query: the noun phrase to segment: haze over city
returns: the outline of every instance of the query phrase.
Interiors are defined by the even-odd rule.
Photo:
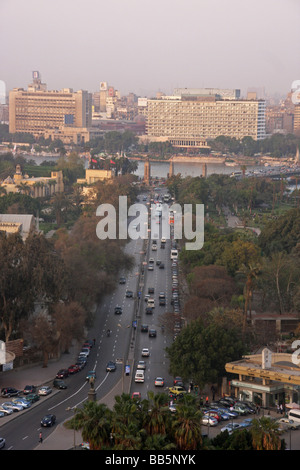
[[[300,5],[297,0],[215,0],[143,0],[115,0],[111,2],[100,0],[87,0],[83,3],[78,0],[26,0],[0,0],[0,39],[2,46],[0,52],[0,78],[6,85],[7,92],[14,87],[27,87],[33,70],[39,70],[49,90],[67,87],[97,91],[101,81],[106,81],[124,94],[133,92],[141,96],[153,96],[158,90],[170,95],[176,87],[207,87],[240,88],[243,95],[251,87],[264,88],[266,93],[286,95],[293,81],[300,78],[299,61],[300,32],[299,27]]]

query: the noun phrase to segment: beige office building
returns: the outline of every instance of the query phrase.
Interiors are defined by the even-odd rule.
[[[259,140],[265,138],[265,101],[252,99],[223,99],[216,95],[207,95],[199,96],[187,95],[164,97],[160,99],[147,99],[146,126],[146,133],[149,139],[157,140],[160,139],[178,143],[185,142],[187,147],[200,147],[205,139],[213,139],[222,135],[238,139],[249,136],[255,140]]]
[[[39,84],[34,83],[29,85],[27,91],[22,88],[14,88],[9,94],[9,133],[21,132],[30,133],[36,136],[43,135],[47,129],[58,129],[64,127],[81,129],[91,127],[92,107],[92,95],[86,91],[82,90],[75,92],[71,89],[67,88],[60,91],[47,91],[45,84],[43,87]]]

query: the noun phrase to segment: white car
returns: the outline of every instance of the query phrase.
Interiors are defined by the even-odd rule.
[[[12,400],[13,403],[22,405],[24,409],[25,408],[29,408],[31,406],[31,402],[26,400],[27,399],[20,398],[16,398]]]
[[[236,423],[229,423],[229,424],[222,428],[221,427],[221,432],[225,432],[227,430],[230,435],[234,430],[235,430],[240,428],[240,424]]]
[[[1,437],[0,438],[0,449],[5,447],[5,439]]]
[[[164,384],[164,379],[161,377],[156,377],[154,385],[157,386],[162,386],[163,388]]]
[[[137,365],[137,369],[141,369],[144,370],[146,369],[146,365],[145,361],[139,361]]]
[[[202,420],[201,421],[202,424],[205,425],[212,426],[216,426],[218,424],[218,420],[216,418],[208,416],[203,416]]]
[[[48,386],[44,386],[40,388],[38,392],[39,395],[45,396],[51,393],[52,391],[52,389]]]
[[[142,356],[145,357],[149,357],[150,355],[149,349],[147,348],[143,348],[142,351]]]
[[[3,405],[1,406],[0,407],[0,412],[2,412],[6,415],[11,415],[13,412],[13,410],[5,407]]]
[[[25,408],[20,404],[19,404],[11,402],[5,402],[1,404],[3,405],[1,406],[5,406],[7,408],[11,409],[16,412],[19,411],[21,411]]]

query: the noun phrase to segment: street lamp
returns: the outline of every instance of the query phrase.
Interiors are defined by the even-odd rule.
[[[77,408],[75,407],[71,408],[73,407],[70,407],[66,408],[66,411],[70,412],[69,411],[73,412],[73,417],[75,417],[76,410]],[[75,423],[74,421],[73,434],[73,446],[74,450],[76,449],[75,434]]]

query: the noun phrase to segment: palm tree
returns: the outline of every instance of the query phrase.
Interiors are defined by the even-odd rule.
[[[110,445],[110,430],[111,412],[105,404],[99,404],[88,400],[83,406],[83,408],[77,408],[74,417],[67,423],[67,427],[77,430],[81,430],[83,440],[88,442],[91,450],[96,450],[107,449]]]
[[[243,329],[245,332],[245,326],[249,309],[249,315],[251,319],[252,301],[253,293],[259,273],[260,273],[261,269],[259,265],[254,265],[250,264],[247,266],[243,266],[240,271],[244,274],[246,278],[244,290],[245,303],[244,308],[244,325]]]
[[[170,414],[168,406],[168,396],[165,394],[156,394],[152,391],[148,391],[149,407],[150,410],[146,417],[146,421],[144,424],[145,429],[149,435],[161,434],[164,435],[166,431],[169,419],[170,419]]]
[[[111,430],[114,440],[114,447],[117,449],[127,449],[129,448],[134,449],[133,445],[140,446],[141,444],[141,437],[139,436],[140,426],[140,413],[136,402],[131,399],[129,394],[124,393],[120,396],[116,396],[111,422]]]
[[[263,417],[258,420],[254,419],[252,422],[251,435],[252,433],[252,441],[254,450],[280,450],[282,445],[279,433],[278,424],[269,418]]]
[[[173,423],[174,437],[177,450],[195,450],[199,449],[202,444],[201,423],[201,413],[199,409],[195,411],[195,407],[192,403],[188,403],[188,399],[185,399],[185,401],[177,407],[176,414]]]

